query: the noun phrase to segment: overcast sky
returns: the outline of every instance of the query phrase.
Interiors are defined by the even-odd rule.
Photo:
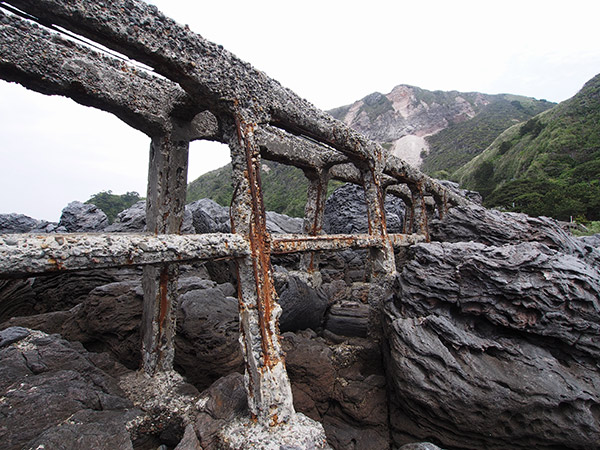
[[[594,0],[412,1],[306,0],[302,2],[263,1],[228,1],[152,0],[164,13],[208,39],[218,43],[324,110],[351,103],[374,91],[386,93],[399,84],[409,84],[431,90],[449,90],[520,94],[559,102],[573,96],[585,82],[600,72],[600,1]],[[121,193],[134,190],[145,196],[149,140],[141,133],[129,128],[110,114],[77,105],[71,100],[32,93],[17,85],[0,81],[0,213],[19,212],[36,218],[57,221],[62,208],[72,200],[86,201],[92,194],[105,190]],[[192,143],[189,180],[227,163],[228,149]]]

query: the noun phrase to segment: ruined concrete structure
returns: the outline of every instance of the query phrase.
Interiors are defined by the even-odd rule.
[[[372,283],[381,289],[395,272],[394,248],[428,239],[427,216],[441,217],[449,207],[467,202],[386,152],[379,146],[318,109],[218,45],[208,41],[164,16],[154,7],[139,0],[7,0],[0,5],[0,77],[41,93],[64,95],[80,103],[108,111],[151,138],[147,199],[148,234],[107,234],[5,235],[0,237],[0,277],[25,277],[50,272],[143,264],[144,307],[142,328],[143,369],[150,374],[172,369],[178,263],[217,258],[233,258],[237,264],[241,343],[245,357],[248,397],[251,411],[261,423],[274,425],[288,421],[294,413],[291,392],[278,335],[277,321],[280,311],[273,285],[271,255],[302,252],[302,269],[318,284],[318,251],[369,248]],[[232,234],[180,235],[186,192],[189,142],[200,138],[226,143],[231,150],[234,192],[231,210]],[[260,178],[262,158],[302,168],[309,182],[303,235],[271,235],[267,232]],[[337,179],[364,186],[370,233],[362,235],[323,235],[322,223],[328,180]],[[388,235],[383,207],[385,194],[401,197],[410,208],[405,234]],[[113,51],[108,53],[81,42],[80,35]],[[144,63],[155,71],[143,69],[126,58]]]

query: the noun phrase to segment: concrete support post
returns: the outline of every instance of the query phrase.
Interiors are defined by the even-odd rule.
[[[158,234],[180,234],[183,220],[187,182],[187,175],[189,140],[183,138],[176,126],[175,130],[163,136],[153,138],[151,142],[146,213],[148,231]],[[162,264],[164,265],[144,266],[142,283],[144,292],[144,301],[141,330],[142,340],[142,366],[146,373],[153,375],[157,372],[172,370],[174,355],[174,339],[176,322],[178,265]]]
[[[231,150],[234,188],[231,211],[232,232],[242,235],[249,242],[251,257],[236,259],[238,274],[238,287],[240,322],[240,340],[245,359],[246,369],[245,376],[249,407],[253,416],[263,425],[274,426],[289,420],[295,415],[291,387],[285,367],[284,354],[279,341],[278,319],[281,313],[281,308],[276,301],[277,295],[274,288],[270,258],[270,236],[267,232],[266,221],[260,178],[260,159],[259,148],[254,139],[254,130],[257,125],[238,119],[226,129],[226,136]]]
[[[304,233],[312,236],[316,236],[322,234],[324,212],[327,193],[328,182],[330,176],[328,170],[322,169],[316,170],[305,170],[304,172],[309,182],[303,229]],[[313,252],[301,254],[300,270],[307,272],[311,282],[315,287],[321,285],[321,279],[319,271],[319,258],[318,253]]]
[[[365,192],[365,199],[367,207],[369,234],[379,237],[382,241],[382,247],[378,248],[371,248],[370,253],[371,275],[372,281],[379,280],[383,277],[388,277],[395,272],[395,261],[393,247],[388,238],[386,221],[385,219],[384,192],[381,186],[381,172],[373,168],[366,170],[361,170],[363,185]]]
[[[429,240],[427,210],[422,187],[419,185],[409,185],[412,199],[411,212],[411,216],[409,232],[421,234],[425,235],[428,242]]]

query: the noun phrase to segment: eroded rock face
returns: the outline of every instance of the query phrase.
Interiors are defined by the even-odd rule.
[[[66,206],[63,210],[58,226],[63,228],[67,232],[91,232],[103,230],[108,224],[108,219],[105,213],[99,208],[92,204],[85,204],[78,201],[73,201]]]
[[[462,242],[471,241],[493,246],[523,242],[540,242],[555,250],[568,254],[583,258],[592,263],[600,263],[600,250],[596,249],[575,237],[560,227],[556,220],[545,217],[533,217],[520,213],[506,213],[474,205],[451,208],[442,220],[432,220],[430,224],[430,235],[432,240],[446,242]]]
[[[64,448],[96,448],[100,449],[119,448],[134,448],[126,424],[142,414],[126,397],[118,385],[117,376],[122,370],[106,359],[106,356],[87,353],[80,344],[68,342],[56,335],[52,336],[36,331],[28,330],[15,340],[0,339],[0,414],[2,418],[0,425],[0,439],[6,449],[35,448],[42,444],[50,449],[59,444]],[[9,328],[0,332],[0,336],[15,335],[15,328]]]
[[[343,234],[368,233],[367,207],[365,202],[364,189],[360,186],[349,183],[335,190],[326,202],[323,227],[324,231],[329,234]],[[401,233],[405,215],[405,205],[401,200],[393,196],[388,195],[385,200],[386,220],[389,233]]]
[[[329,444],[335,449],[389,449],[389,434],[387,423],[386,383],[378,343],[362,339],[345,340],[337,344],[329,343],[311,330],[295,333],[285,333],[283,343],[286,354],[286,366],[292,385],[295,409],[323,424]]]
[[[391,423],[395,443],[400,444],[435,437],[439,445],[469,448],[593,448],[600,439],[600,374],[598,370],[600,323],[600,272],[584,259],[552,249],[540,242],[527,242],[499,247],[470,242],[418,244],[412,247],[404,267],[398,277],[395,295],[386,305],[387,368],[389,381],[394,389]]]
[[[45,220],[38,220],[22,214],[16,214],[12,213],[10,214],[0,214],[0,234],[17,233],[30,233],[28,232],[41,233],[52,232],[57,227],[56,223],[44,221]]]

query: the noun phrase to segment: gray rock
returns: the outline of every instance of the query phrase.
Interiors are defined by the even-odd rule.
[[[430,235],[432,240],[446,242],[462,242],[469,241],[478,242],[488,245],[498,246],[520,242],[540,242],[555,250],[579,257],[584,257],[590,261],[600,263],[600,251],[585,248],[585,244],[564,230],[555,219],[544,217],[535,218],[521,213],[507,213],[488,209],[475,205],[451,208],[442,220],[435,219],[430,222]]]
[[[203,450],[197,437],[194,428],[192,424],[188,424],[185,429],[183,438],[180,442],[175,448],[174,450]]]
[[[365,339],[349,339],[336,344],[329,343],[310,330],[297,333],[284,333],[283,345],[286,353],[286,366],[292,385],[296,410],[323,424],[326,432],[328,443],[335,449],[347,449],[352,448],[370,450],[389,449],[388,413],[386,395],[386,386],[379,344]]]
[[[145,231],[146,223],[146,200],[140,200],[130,207],[119,213],[113,222],[104,230],[107,232],[140,232]]]
[[[218,448],[219,436],[221,431],[234,417],[248,414],[247,396],[244,384],[244,378],[242,374],[238,373],[232,373],[214,382],[207,390],[203,392],[197,406],[199,411],[194,422],[194,430],[203,449],[208,450],[212,450]]]
[[[37,448],[43,444],[48,448],[133,448],[125,423],[141,414],[125,396],[114,377],[97,366],[101,358],[84,350],[80,344],[72,344],[55,335],[50,336],[38,331],[30,331],[30,335],[17,342],[0,349],[0,414],[2,421],[0,428],[0,440],[5,448]]]
[[[201,199],[186,205],[186,209],[192,214],[193,225],[195,232],[200,234],[205,233],[215,233],[220,232],[227,233],[231,232],[229,208],[222,206],[210,199]]]
[[[141,232],[146,231],[146,200],[140,200],[129,208],[119,213],[112,224],[106,227],[105,232]],[[193,220],[191,212],[186,208],[184,211],[184,216],[181,231],[182,234],[191,234],[195,233],[193,225]]]
[[[579,238],[579,241],[583,243],[584,245],[598,249],[600,249],[600,233],[597,234],[589,236],[584,236]]]
[[[357,185],[348,183],[335,190],[327,200],[325,208],[323,230],[329,234],[346,234],[367,233],[368,229],[367,210],[363,188]],[[386,196],[385,203],[386,217],[388,232],[393,233],[402,233],[403,225],[405,214],[405,206],[401,199],[393,196]]]
[[[92,204],[85,204],[78,201],[70,202],[63,210],[58,226],[65,228],[67,232],[96,232],[101,231],[109,224],[106,214],[99,208]]]
[[[23,339],[30,335],[30,331],[26,328],[13,326],[0,331],[0,348],[1,348]]]
[[[267,231],[270,233],[297,234],[302,233],[303,227],[303,219],[291,217],[271,211],[267,211],[266,214],[266,221]]]
[[[370,309],[368,305],[352,301],[342,301],[331,306],[327,314],[325,329],[340,336],[357,337],[367,337],[369,317]]]
[[[0,214],[0,234],[19,233],[48,233],[54,231],[57,225],[58,224],[42,220],[38,220],[22,214],[16,214],[13,213],[9,214]]]
[[[598,369],[600,322],[600,273],[598,268],[577,257],[554,250],[538,241],[498,247],[474,243],[434,243],[414,245],[398,278],[394,298],[386,304],[387,367],[388,379],[393,392],[391,417],[392,435],[396,445],[435,437],[443,446],[474,448],[594,448],[600,440],[600,389],[600,373]]]
[[[278,289],[279,297],[279,303],[282,308],[282,313],[279,320],[279,324],[281,332],[290,331],[295,331],[310,328],[316,331],[322,327],[326,309],[328,305],[328,300],[322,290],[313,288],[295,276],[289,275]]]
[[[398,450],[444,450],[439,447],[431,443],[427,442],[421,442],[419,443],[412,443],[406,444],[400,447]]]

